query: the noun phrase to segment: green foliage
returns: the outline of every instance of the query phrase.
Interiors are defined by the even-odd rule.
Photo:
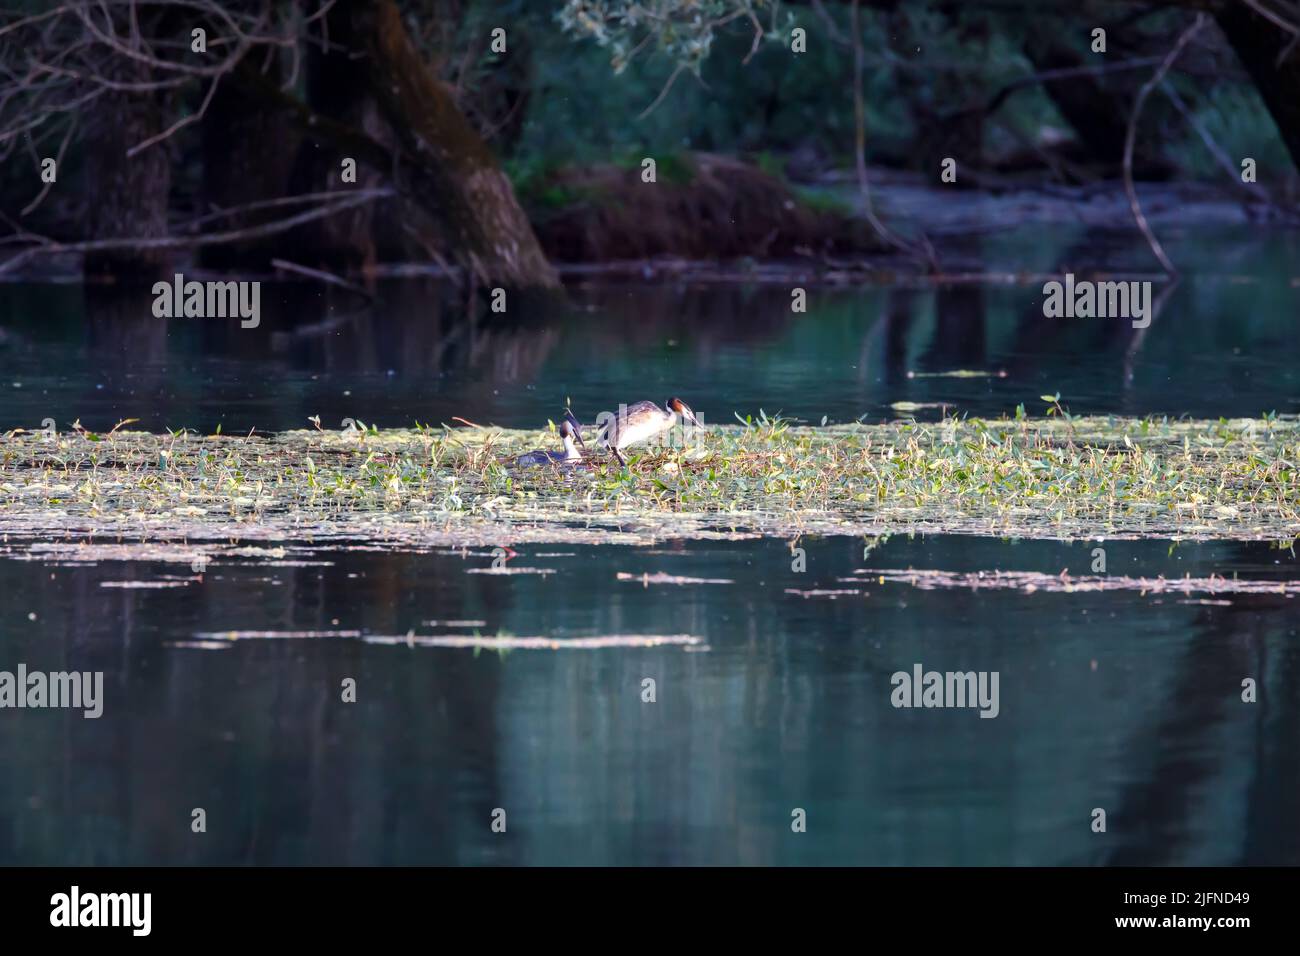
[[[811,150],[823,163],[849,166],[853,139],[851,83],[853,68],[848,4],[825,3],[825,19],[808,4],[791,8],[762,0],[564,0],[545,23],[533,20],[536,91],[518,150],[548,157],[552,163],[600,161],[622,155],[659,155],[668,143],[681,150],[755,154],[764,170],[784,177],[787,157],[796,150]],[[925,159],[927,138],[944,137],[953,116],[987,102],[1006,85],[1036,72],[1024,51],[1036,34],[1070,25],[1068,12],[1057,9],[1010,9],[995,5],[942,5],[924,0],[901,0],[891,12],[864,5],[861,18],[869,162],[914,167]],[[1188,84],[1184,95],[1228,155],[1254,156],[1262,169],[1291,170],[1290,159],[1265,107],[1250,85],[1219,78],[1205,97],[1203,80]],[[1029,85],[1010,95],[984,127],[982,148],[988,157],[1020,152],[1049,133],[1070,135],[1067,125],[1041,86]],[[1197,178],[1221,179],[1223,175],[1194,131],[1161,100],[1152,103],[1147,130],[1177,163]],[[1180,13],[1145,20],[1149,32],[1177,32]],[[808,53],[796,55],[790,47],[791,30],[797,26],[807,31]],[[756,19],[762,40],[754,50]]]
[[[846,6],[827,4],[828,23],[809,7],[781,8],[778,17],[770,4],[751,4],[764,30],[761,44],[754,49],[755,27],[749,17],[735,15],[751,6],[740,2],[642,4],[569,0],[556,16],[564,31],[537,30],[535,71],[540,95],[534,97],[519,150],[546,155],[556,162],[604,160],[612,154],[656,155],[669,143],[686,150],[756,154],[767,171],[784,177],[787,155],[798,149],[809,150],[822,161],[843,166],[850,164],[854,126],[850,83],[854,67]],[[986,101],[1004,83],[1033,71],[1021,51],[1024,29],[1020,21],[980,10],[943,14],[925,3],[904,0],[895,16],[866,8],[861,17],[869,161],[914,167],[919,160],[917,140],[926,122],[944,129],[943,115]],[[1043,126],[1063,124],[1041,89],[1029,88],[1014,95],[998,114],[1001,122],[1031,137]],[[992,146],[1018,144],[999,124],[986,124]],[[791,49],[791,31],[797,26],[807,31],[808,53],[798,54]],[[686,74],[664,92],[675,72],[684,67]]]
[[[793,55],[789,48],[789,26],[803,25],[811,36],[823,28],[809,10],[797,11],[777,38],[768,37],[746,64],[754,39],[753,24],[739,19],[713,29],[708,60],[698,63],[698,76],[688,69],[649,114],[644,112],[662,93],[681,62],[648,45],[630,66],[613,73],[608,49],[584,35],[541,29],[535,34],[534,95],[517,153],[544,157],[553,164],[605,161],[633,155],[660,158],[666,146],[681,151],[778,154],[808,144],[826,155],[846,154],[852,139],[852,102],[844,82],[852,66],[848,50],[822,41],[815,55]],[[868,77],[871,122],[879,125],[879,143],[901,142],[885,129],[905,130],[905,115],[889,97],[890,81],[884,75]],[[882,33],[873,42],[885,42]]]
[[[855,214],[855,206],[843,194],[834,192],[826,189],[813,187],[795,187],[794,191],[804,206],[813,212],[849,216]]]
[[[510,461],[553,435],[491,428],[446,430],[440,434],[401,430],[355,432],[293,431],[266,437],[196,437],[116,431],[103,435],[9,433],[0,456],[0,509],[6,530],[30,535],[146,526],[158,537],[250,535],[284,539],[311,527],[359,537],[380,533],[388,540],[500,541],[524,524],[533,540],[574,540],[634,532],[686,537],[749,529],[768,534],[876,534],[879,528],[1069,538],[1120,535],[1292,540],[1300,529],[1296,463],[1300,424],[1290,418],[1179,420],[1164,418],[946,418],[942,422],[806,427],[761,411],[689,436],[681,447],[640,448],[625,467],[598,453],[576,468],[511,473]]]
[[[610,64],[616,74],[622,73],[635,58],[648,50],[661,55],[678,66],[698,74],[712,47],[716,31],[730,23],[743,19],[762,35],[763,28],[759,15],[770,15],[769,34],[775,36],[778,4],[771,0],[567,0],[555,18],[566,33],[579,38],[589,38],[611,54]]]
[[[1194,114],[1214,141],[1234,162],[1248,156],[1257,160],[1259,181],[1267,182],[1289,174],[1293,168],[1290,157],[1273,120],[1257,92],[1249,87],[1218,83],[1198,104],[1185,93],[1183,98],[1193,104]],[[1222,181],[1226,174],[1221,165],[1217,163],[1196,131],[1184,122],[1167,147],[1170,156],[1196,178]]]

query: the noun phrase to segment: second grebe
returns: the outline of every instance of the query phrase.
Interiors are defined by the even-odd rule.
[[[698,427],[702,426],[696,415],[680,398],[670,397],[662,409],[651,401],[640,401],[626,407],[620,415],[614,416],[605,425],[601,438],[601,444],[609,448],[622,465],[627,463],[622,451],[627,447],[645,442],[673,428],[680,418]]]
[[[578,446],[585,450],[585,445],[578,430],[568,417],[558,427],[563,446],[563,452],[538,450],[521,455],[516,459],[517,466],[530,466],[550,464],[569,464],[580,460],[584,457]]]

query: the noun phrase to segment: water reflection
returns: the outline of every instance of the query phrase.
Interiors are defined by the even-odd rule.
[[[140,418],[142,427],[237,431],[302,427],[313,414],[335,427],[345,416],[391,428],[460,418],[515,427],[536,426],[557,415],[567,398],[588,415],[629,400],[684,394],[713,423],[765,409],[816,422],[897,417],[899,401],[922,417],[937,417],[940,405],[978,416],[1010,414],[1021,401],[1032,414],[1043,411],[1038,395],[1058,393],[1073,413],[1180,414],[1215,417],[1297,412],[1300,349],[1292,330],[1300,289],[1289,273],[1285,236],[1271,240],[1250,274],[1193,276],[1172,290],[1161,316],[1145,331],[1124,320],[1045,320],[1038,284],[810,288],[807,314],[793,312],[790,288],[777,284],[691,286],[669,280],[637,283],[599,282],[572,286],[564,299],[513,299],[504,315],[491,312],[484,296],[469,308],[463,291],[421,278],[380,283],[370,304],[348,291],[281,282],[263,288],[263,326],[245,331],[237,322],[153,320],[148,295],[60,286],[0,285],[0,382],[7,384],[6,427],[53,418],[107,428],[122,418]],[[1082,258],[1087,246],[1071,246],[1044,267]],[[987,372],[987,377],[948,377],[952,371]]]
[[[1168,595],[928,591],[870,581],[867,597],[803,598],[785,589],[829,588],[861,564],[860,541],[808,541],[808,573],[792,573],[786,543],[674,544],[660,550],[537,546],[520,559],[557,570],[549,577],[466,575],[490,555],[321,552],[312,567],[217,562],[189,588],[147,591],[100,587],[103,581],[153,577],[176,569],[113,562],[86,568],[0,560],[0,587],[13,596],[0,642],[0,662],[106,671],[106,715],[96,722],[53,711],[8,711],[0,723],[0,861],[26,863],[873,863],[877,864],[1300,863],[1294,805],[1300,755],[1296,748],[1297,650],[1291,601],[1236,594],[1230,606],[1185,604]],[[482,634],[692,633],[708,640],[704,653],[673,648],[480,653],[322,639],[248,640],[216,652],[170,646],[201,631],[355,629],[377,634],[432,633],[431,620],[483,620]],[[871,560],[885,566],[1088,571],[1091,551],[1085,546],[937,538],[889,541]],[[1264,545],[1114,544],[1111,572],[1294,577],[1295,558]],[[1001,675],[1001,716],[983,721],[972,712],[891,708],[889,674],[918,662],[940,670],[997,670]],[[614,580],[617,570],[733,578],[735,585],[657,586]],[[1258,678],[1260,704],[1241,703],[1241,677]],[[193,807],[207,810],[208,831],[201,839],[188,830]],[[1090,832],[1091,808],[1107,808],[1108,833]],[[793,807],[807,810],[808,833],[790,832]],[[490,832],[493,809],[507,810],[507,834]],[[343,678],[357,680],[357,703],[340,701]],[[656,703],[640,700],[645,677],[657,683]]]
[[[808,574],[792,573],[787,542],[667,543],[658,549],[531,547],[522,560],[557,571],[547,578],[466,574],[484,555],[321,551],[322,566],[218,561],[191,585],[158,591],[109,588],[104,583],[176,572],[168,565],[43,563],[0,557],[0,667],[104,670],[108,703],[98,722],[50,711],[4,711],[0,724],[0,863],[1300,863],[1294,796],[1300,776],[1295,612],[1287,598],[1237,594],[1227,606],[1148,595],[935,591],[868,582],[868,596],[804,597],[785,590],[831,590],[861,562],[860,541],[808,541]],[[1147,331],[1105,320],[1045,321],[1037,284],[810,287],[808,313],[795,313],[785,284],[691,285],[669,280],[575,283],[563,300],[512,299],[504,316],[425,278],[378,283],[374,300],[298,282],[264,286],[262,325],[152,319],[149,292],[57,285],[0,284],[0,429],[77,420],[101,430],[130,417],[143,428],[283,429],[354,418],[385,427],[468,420],[536,427],[570,400],[587,419],[624,401],[681,394],[711,423],[763,409],[813,421],[939,415],[938,405],[979,416],[1042,410],[1039,395],[1058,392],[1073,412],[1226,416],[1297,411],[1295,237],[1276,233],[1218,243],[1170,236],[1170,249],[1192,269]],[[578,636],[679,632],[705,638],[709,650],[524,651],[496,654],[321,640],[242,641],[218,652],[173,646],[210,630],[349,630],[388,635],[431,632],[430,620],[476,620],[483,634]],[[892,539],[873,564],[948,569],[1088,570],[1088,547],[957,538]],[[1295,558],[1262,545],[1121,542],[1111,547],[1111,573],[1295,577]],[[917,663],[945,670],[999,670],[1002,716],[891,708],[889,674]],[[983,259],[1041,272],[1132,266],[1135,254],[1062,229],[1059,235],[999,236],[983,242]],[[734,579],[735,585],[641,586],[616,571]],[[1241,703],[1240,680],[1258,680],[1259,703]],[[1108,833],[1090,832],[1092,808],[1108,809]],[[790,833],[792,808],[808,811],[808,833]],[[190,833],[192,808],[207,810],[208,833]],[[345,677],[358,681],[358,703],[339,700]],[[496,807],[508,812],[506,835],[488,827]],[[640,701],[644,678],[657,681],[657,702]]]

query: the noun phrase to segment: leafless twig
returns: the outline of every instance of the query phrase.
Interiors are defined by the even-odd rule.
[[[1264,185],[1260,183],[1246,184],[1241,179],[1241,170],[1214,139],[1204,124],[1191,110],[1171,84],[1166,80],[1161,80],[1162,91],[1196,133],[1218,165],[1227,173],[1230,182],[1239,190],[1255,200],[1264,202],[1278,212],[1292,217],[1296,215],[1295,211],[1279,205],[1275,202]]]
[[[74,114],[57,152],[55,158],[55,167],[56,171],[62,164],[67,147],[77,129],[77,118]],[[53,184],[53,180],[44,183],[36,197],[25,207],[21,211],[20,216],[25,217],[39,207]]]
[[[199,109],[195,112],[183,117],[161,132],[128,149],[126,154],[128,158],[133,157],[149,147],[165,140],[181,129],[201,119],[205,114],[221,80],[221,76],[215,76],[212,81]]]
[[[1174,47],[1164,59],[1153,76],[1140,89],[1128,122],[1123,160],[1123,172],[1125,188],[1133,215],[1138,227],[1165,271],[1171,275],[1177,275],[1177,270],[1152,230],[1142,210],[1133,179],[1133,157],[1135,146],[1138,120],[1147,99],[1156,86],[1160,84],[1178,57],[1195,35],[1208,21],[1205,14],[1198,13],[1192,24],[1180,35]]]
[[[334,274],[323,270],[309,267],[283,259],[277,258],[271,260],[272,267],[282,270],[303,275],[342,288],[359,295],[370,301],[375,298],[369,291]]]
[[[1285,20],[1279,15],[1265,7],[1257,0],[1243,0],[1244,3],[1261,16],[1285,31],[1294,35],[1300,35],[1300,27]]]
[[[859,0],[854,0],[851,7],[852,41],[854,52],[854,78],[853,82],[855,129],[855,165],[858,184],[863,201],[865,217],[877,235],[889,244],[911,255],[919,254],[927,259],[932,272],[941,272],[933,247],[922,233],[916,247],[898,236],[881,221],[875,212],[865,158],[866,128],[865,99],[863,87],[863,53],[861,35]]]
[[[638,121],[648,116],[661,103],[670,91],[679,75],[686,69],[686,64],[679,64],[674,70],[656,98],[650,105],[637,116]]]
[[[10,272],[39,256],[59,254],[97,252],[127,249],[139,250],[178,249],[237,242],[279,234],[309,222],[335,215],[379,198],[394,195],[394,191],[386,188],[337,194],[338,200],[286,218],[249,227],[193,236],[138,237],[117,238],[71,242],[62,242],[44,237],[28,237],[37,244],[17,253],[0,263],[0,274]]]

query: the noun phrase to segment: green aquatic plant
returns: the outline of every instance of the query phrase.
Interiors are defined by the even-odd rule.
[[[1300,422],[1286,417],[1208,421],[1052,415],[1030,419],[1018,409],[1016,419],[947,418],[933,422],[800,426],[777,415],[737,416],[742,424],[687,431],[662,448],[640,448],[625,467],[598,454],[574,467],[519,470],[511,465],[516,455],[554,439],[545,432],[488,428],[301,430],[265,436],[199,436],[183,430],[159,435],[119,430],[102,435],[11,432],[0,443],[0,532],[12,535],[113,534],[152,540],[229,537],[290,540],[325,537],[376,538],[395,542],[502,543],[531,540],[642,541],[673,537],[829,534],[873,536],[909,532],[1063,538],[1144,536],[1292,541],[1300,532],[1297,486]]]

